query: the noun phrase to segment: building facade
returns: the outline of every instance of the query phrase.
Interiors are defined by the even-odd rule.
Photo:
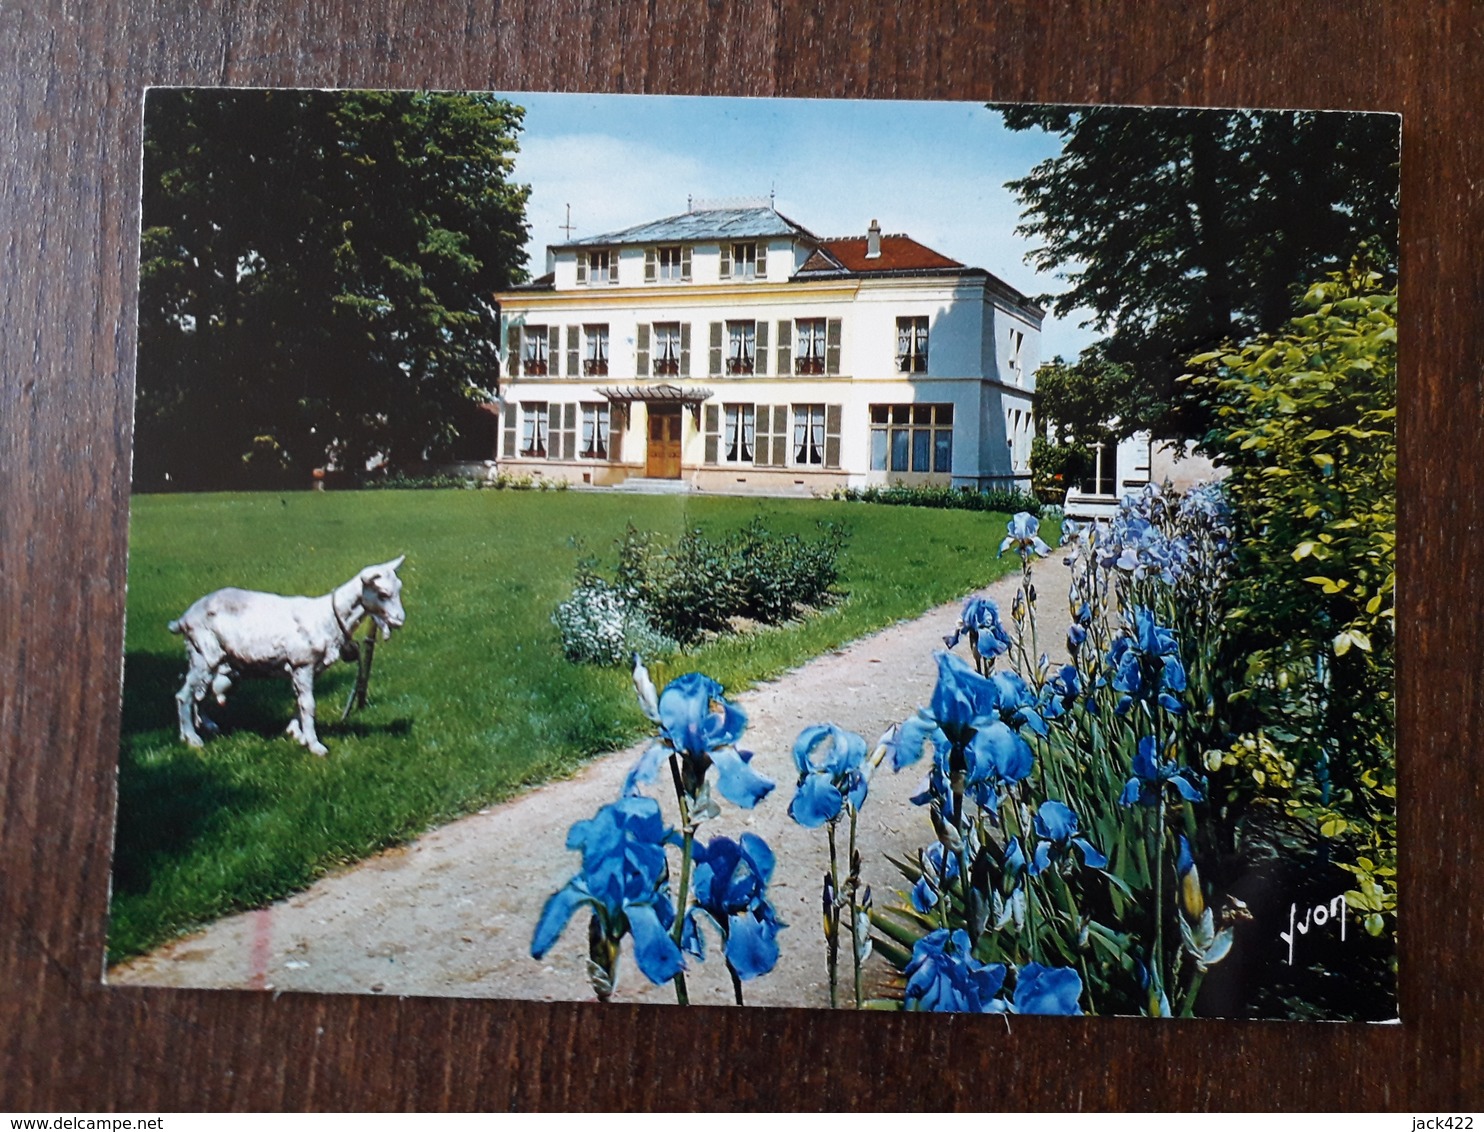
[[[866,235],[824,240],[762,203],[736,207],[694,207],[678,216],[549,248],[549,273],[528,286],[498,294],[504,350],[497,461],[501,470],[605,486],[636,477],[685,481],[700,490],[816,494],[838,487],[898,482],[980,487],[1027,486],[1041,309],[985,270],[966,266],[901,235],[883,235],[873,220]]]

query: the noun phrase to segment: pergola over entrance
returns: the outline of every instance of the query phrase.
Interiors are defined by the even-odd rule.
[[[700,405],[714,394],[712,390],[698,387],[684,387],[669,383],[660,383],[652,385],[642,385],[599,387],[596,391],[612,404],[621,405],[626,409],[634,402],[663,405],[679,405],[690,409],[698,425],[700,420]]]

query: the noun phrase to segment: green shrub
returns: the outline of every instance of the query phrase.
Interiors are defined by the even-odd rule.
[[[1309,290],[1301,313],[1280,333],[1191,360],[1209,371],[1191,380],[1218,422],[1203,448],[1231,470],[1225,488],[1237,518],[1238,569],[1226,622],[1233,670],[1245,674],[1235,705],[1246,715],[1232,729],[1275,743],[1275,754],[1295,767],[1295,787],[1276,800],[1288,814],[1340,848],[1339,857],[1358,882],[1347,898],[1375,934],[1395,908],[1395,772],[1394,717],[1396,291],[1379,289],[1379,277],[1354,267]]]
[[[613,591],[629,609],[641,610],[656,632],[682,646],[690,647],[709,635],[726,631],[735,617],[744,616],[765,624],[776,624],[792,617],[800,606],[820,607],[831,602],[839,576],[839,557],[847,536],[843,528],[823,523],[821,538],[809,541],[795,534],[775,536],[756,517],[745,529],[721,538],[711,538],[699,530],[688,531],[673,543],[630,526],[618,542]],[[588,579],[578,576],[579,587]]]
[[[938,485],[911,486],[892,483],[892,485],[836,489],[831,495],[836,500],[922,507],[1008,513],[1027,512],[1038,514],[1042,503],[1036,497],[1016,489],[998,489],[981,491],[968,487],[954,487]]]

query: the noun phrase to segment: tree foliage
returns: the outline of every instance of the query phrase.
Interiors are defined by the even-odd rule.
[[[1395,116],[1332,113],[1118,108],[1006,107],[999,108],[1010,130],[1044,129],[1061,137],[1062,151],[1010,185],[1023,207],[1021,233],[1041,242],[1029,257],[1038,269],[1058,272],[1070,284],[1062,293],[1040,297],[1059,316],[1090,309],[1092,325],[1106,334],[1106,357],[1133,367],[1164,404],[1159,431],[1195,435],[1206,422],[1180,397],[1175,383],[1191,354],[1281,328],[1308,281],[1344,267],[1363,248],[1384,275],[1396,265],[1399,128]]]
[[[172,91],[152,92],[146,110],[135,479],[138,486],[218,487],[267,482],[287,476],[306,484],[310,470],[330,463],[355,472],[379,456],[395,465],[447,450],[482,420],[476,405],[491,398],[496,380],[498,328],[490,293],[524,279],[527,188],[510,182],[523,110],[491,96],[400,92]]]
[[[1376,934],[1395,907],[1395,670],[1396,294],[1374,273],[1355,267],[1309,289],[1302,312],[1280,332],[1191,360],[1206,369],[1192,383],[1217,423],[1204,449],[1231,470],[1224,486],[1237,520],[1238,562],[1226,622],[1233,671],[1242,672],[1246,715],[1312,790],[1287,794],[1287,809],[1348,849],[1346,866],[1358,879],[1348,898]]]

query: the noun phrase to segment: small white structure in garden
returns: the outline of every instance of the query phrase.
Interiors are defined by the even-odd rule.
[[[550,272],[530,285],[498,294],[505,350],[498,452],[499,469],[603,486],[641,478],[708,490],[816,494],[842,487],[894,483],[1027,489],[1042,309],[988,271],[960,263],[903,235],[884,234],[874,220],[862,236],[819,238],[763,201],[692,206],[683,214],[549,248]]]

